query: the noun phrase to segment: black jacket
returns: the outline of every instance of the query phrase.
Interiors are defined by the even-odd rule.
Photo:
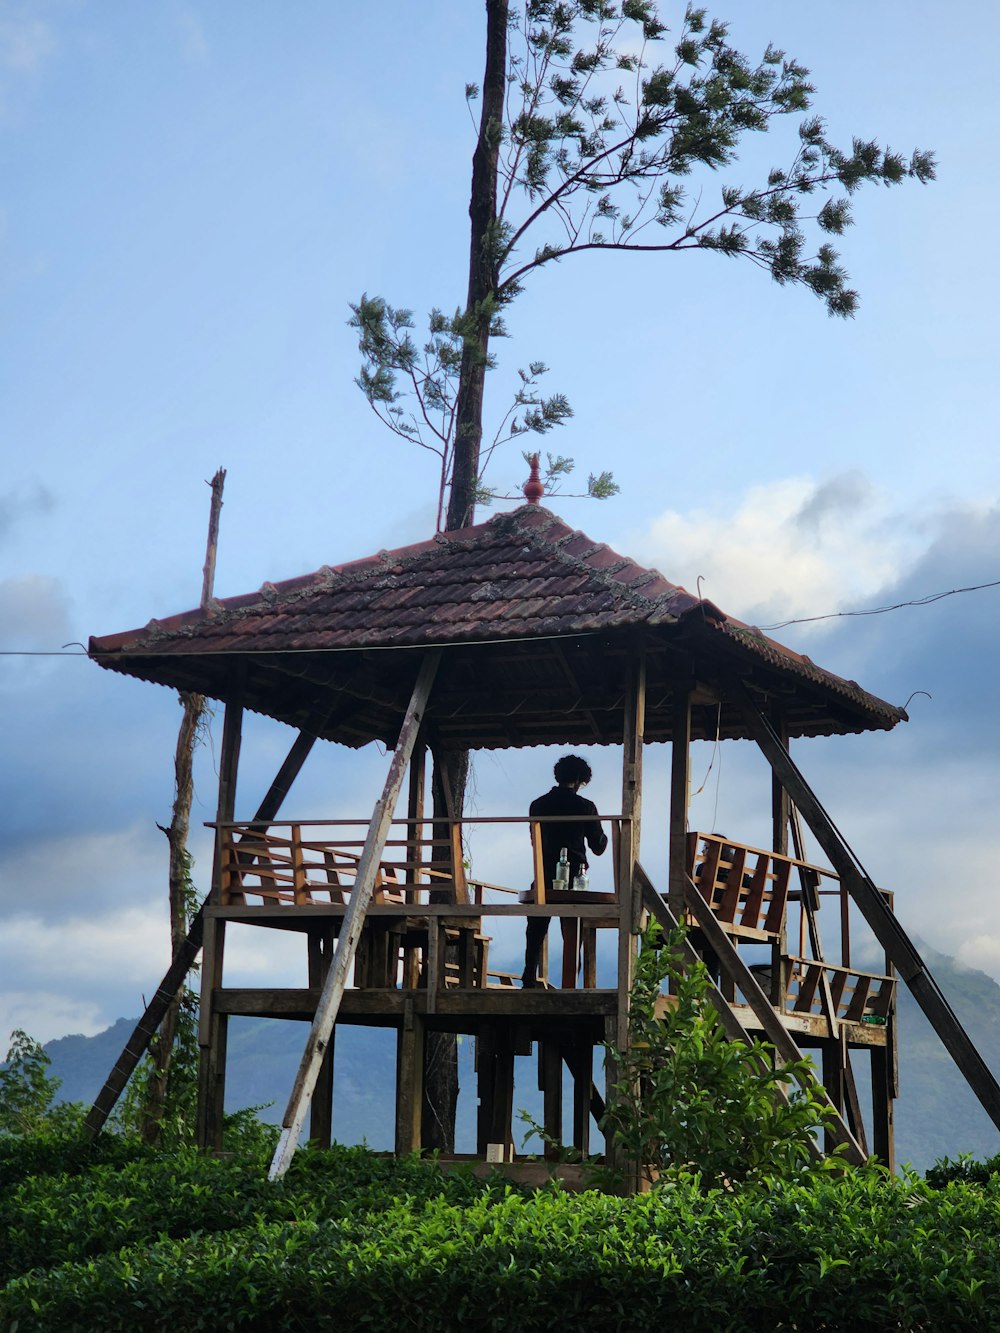
[[[588,865],[586,849],[587,845],[595,855],[602,855],[609,841],[597,817],[597,806],[568,787],[555,786],[547,793],[531,802],[529,816],[594,816],[589,822],[575,822],[563,824],[556,822],[541,824],[543,859],[547,891],[551,890],[561,848],[567,848],[570,867],[570,888],[576,875]]]

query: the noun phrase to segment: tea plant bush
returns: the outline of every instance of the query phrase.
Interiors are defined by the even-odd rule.
[[[44,1172],[5,1191],[0,1221],[9,1240],[0,1299],[0,1328],[7,1330],[186,1330],[466,1329],[641,1328],[667,1324],[691,1330],[990,1328],[1000,1323],[1000,1185],[994,1176],[979,1184],[957,1180],[938,1190],[913,1177],[898,1179],[874,1168],[738,1190],[708,1189],[693,1175],[636,1198],[515,1188],[497,1176],[486,1182],[415,1161],[392,1162],[357,1149],[301,1154],[283,1182],[266,1184],[262,1160],[254,1164],[178,1155],[103,1164],[86,1173]]]
[[[729,1039],[706,994],[711,983],[703,963],[681,968],[678,958],[687,932],[682,928],[666,936],[655,921],[644,932],[631,992],[629,1046],[625,1051],[609,1048],[620,1077],[615,1081],[602,1127],[635,1175],[653,1183],[697,1172],[703,1185],[733,1187],[842,1169],[839,1157],[816,1158],[816,1139],[828,1115],[809,1060],[779,1063],[772,1045],[756,1040],[746,1043]],[[671,980],[671,1004],[660,1004],[662,983]]]

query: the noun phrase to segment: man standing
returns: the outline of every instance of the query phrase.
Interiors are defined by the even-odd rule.
[[[532,802],[528,810],[531,817],[540,819],[543,867],[546,896],[551,888],[562,848],[566,848],[569,864],[569,887],[573,886],[576,876],[587,868],[587,846],[596,855],[603,854],[608,840],[597,817],[597,807],[578,793],[591,780],[592,772],[588,762],[579,756],[567,755],[554,765],[555,787]],[[522,984],[526,989],[537,986],[537,971],[543,942],[547,933],[550,919],[547,915],[527,918],[525,964]],[[576,920],[562,919],[564,948],[576,950]],[[591,816],[589,820],[577,819],[563,823],[553,817],[571,817]]]

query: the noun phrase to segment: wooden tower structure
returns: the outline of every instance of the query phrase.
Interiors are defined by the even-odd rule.
[[[331,1089],[336,1028],[346,1023],[386,1026],[397,1031],[396,1151],[421,1148],[425,1036],[432,1031],[472,1034],[477,1047],[478,1157],[503,1161],[514,1157],[511,1123],[514,1054],[536,1052],[547,1134],[587,1152],[605,1094],[595,1081],[604,1041],[625,1047],[636,940],[646,915],[691,923],[691,944],[719,960],[713,999],[731,1035],[763,1035],[785,1060],[812,1050],[837,1117],[832,1134],[856,1160],[870,1152],[893,1162],[892,1107],[896,1089],[895,986],[906,982],[998,1127],[1000,1090],[938,990],[880,890],[873,885],[789,755],[790,739],[892,728],[907,715],[567,525],[535,502],[479,525],[285,582],[89,643],[92,658],[106,668],[224,702],[213,885],[193,931],[90,1116],[96,1133],[202,941],[200,1142],[210,1148],[221,1144],[228,1019],[237,1014],[311,1021],[310,1039],[289,1103],[276,1172],[282,1169],[309,1114],[311,1138],[325,1144],[336,1131]],[[456,751],[546,745],[618,747],[622,760],[621,808],[600,812],[613,844],[588,894],[553,893],[541,873],[540,837],[523,808],[475,825],[521,824],[526,868],[517,886],[498,885],[477,855],[468,869],[467,824],[453,808],[430,816],[428,757],[444,776]],[[688,828],[691,739],[750,738],[772,766],[772,845],[759,847]],[[294,780],[317,740],[354,749],[378,740],[392,753],[384,792],[370,818],[335,810],[324,824],[277,817]],[[292,990],[227,985],[226,931],[246,927],[297,932],[304,941],[303,985]],[[563,969],[530,991],[494,968],[490,933],[502,919],[540,915],[566,923]],[[297,733],[287,758],[258,806],[236,800],[242,719],[248,709],[281,720]],[[643,747],[670,745],[670,810],[642,810]],[[858,908],[886,953],[882,970],[860,970],[851,958],[850,919]],[[658,877],[642,868],[641,833],[652,820],[668,824],[669,865]],[[870,1053],[872,1142],[866,1144],[850,1051]],[[803,860],[798,815],[809,825],[829,864]],[[533,845],[537,902],[522,904],[515,893],[529,880]],[[563,1106],[564,1068],[572,1075],[572,1106]]]

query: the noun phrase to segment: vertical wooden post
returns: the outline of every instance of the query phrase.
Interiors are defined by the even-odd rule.
[[[513,1144],[512,1125],[514,1082],[514,1045],[510,1025],[504,1025],[495,1032],[493,1097],[490,1113],[489,1143],[503,1145],[505,1160],[509,1158]]]
[[[642,782],[642,755],[644,726],[646,671],[644,643],[637,644],[626,694],[623,739],[622,827],[619,848],[618,884],[619,902],[617,997],[618,1016],[616,1038],[619,1048],[624,1049],[628,1042],[629,1008],[635,953],[635,937],[641,927],[642,905],[641,888],[634,873],[635,864],[639,856]]]
[[[669,823],[669,853],[668,904],[675,917],[682,919],[684,912],[686,877],[688,873],[687,828],[690,779],[690,757],[691,723],[690,693],[686,687],[678,685],[675,692],[672,720],[671,771]]]
[[[886,1043],[884,1047],[872,1047],[871,1054],[872,1131],[872,1149],[875,1156],[892,1172],[895,1168],[894,1129],[894,1101],[898,1094],[898,1039],[896,1019],[896,999],[894,994],[888,1013],[885,1031]],[[884,959],[885,975],[895,976],[895,968],[887,950]],[[894,911],[894,897],[893,892],[882,890],[888,909]]]
[[[477,1156],[485,1158],[487,1144],[490,1140],[492,1107],[494,1102],[496,1063],[496,1025],[492,1023],[481,1023],[476,1038],[477,1100]]]
[[[418,887],[421,881],[421,867],[423,856],[423,826],[426,779],[426,743],[419,738],[414,748],[409,773],[407,843],[407,860],[413,866],[406,876],[414,886],[412,893],[406,895],[409,901],[416,901],[418,897]]]
[[[894,1101],[890,1077],[892,1054],[891,1047],[871,1047],[872,1125],[872,1149],[875,1156],[890,1172],[895,1170],[894,1137]]]
[[[412,997],[405,1000],[403,1020],[398,1032],[397,1045],[397,1072],[395,1150],[397,1156],[419,1151],[421,1147],[421,1129],[424,1092],[424,1019],[415,1012]]]
[[[831,1102],[840,1115],[844,1114],[844,1085],[845,1073],[841,1040],[839,1035],[822,1043],[822,1081]],[[828,1132],[825,1136],[825,1151],[828,1155],[835,1149],[837,1140]]]
[[[310,1122],[309,1135],[310,1141],[320,1148],[329,1148],[332,1140],[333,1089],[335,1031],[331,1037],[319,1074],[310,1109]],[[316,932],[311,931],[308,938],[308,982],[310,989],[321,989],[325,981],[335,945],[332,927],[325,927]]]
[[[790,800],[784,786],[772,769],[771,778],[772,829],[772,847],[775,852],[784,856],[788,854],[789,839],[788,835],[791,812]],[[788,734],[787,725],[783,717],[775,710],[772,716],[772,724],[781,744],[788,749]]]
[[[588,1157],[590,1150],[590,1128],[591,1096],[593,1081],[593,1048],[589,1036],[575,1042],[576,1046],[573,1074],[573,1143],[583,1157]]]
[[[204,1149],[222,1149],[225,1084],[225,1069],[228,1016],[214,1012],[213,993],[222,984],[225,935],[225,923],[208,913],[205,922],[201,985],[199,1036],[200,1051],[197,1130],[199,1146]],[[234,816],[243,713],[242,695],[245,663],[238,660],[234,681],[234,691],[225,709],[219,776],[217,823],[231,822]],[[221,829],[217,831],[210,905],[218,904],[221,896]]]
[[[562,1141],[562,1058],[558,1043],[549,1037],[539,1041],[540,1084],[543,1095],[543,1124],[547,1137],[544,1148],[544,1158],[559,1160],[559,1145]]]

